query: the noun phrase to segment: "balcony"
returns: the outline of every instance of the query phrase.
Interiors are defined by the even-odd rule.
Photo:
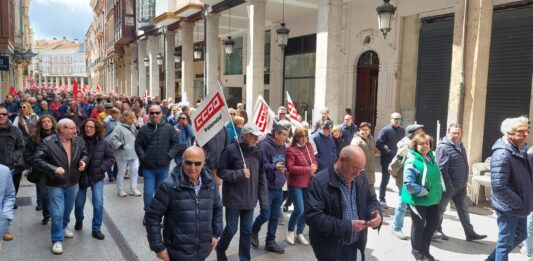
[[[155,16],[155,0],[139,0],[139,3],[137,15],[138,29],[141,30],[146,31],[153,28],[154,26],[153,20]]]
[[[167,26],[180,20],[180,17],[174,14],[174,12],[176,9],[176,0],[158,0],[156,4],[156,10],[155,14],[154,23],[159,26]]]
[[[177,10],[174,14],[181,17],[188,17],[193,15],[201,11],[202,10],[204,5],[198,0],[176,0],[176,4]]]

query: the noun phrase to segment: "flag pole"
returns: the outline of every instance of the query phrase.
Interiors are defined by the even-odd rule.
[[[232,124],[234,133],[236,138],[237,138],[236,142],[240,152],[241,156],[243,160],[244,168],[247,169],[248,169],[246,165],[246,164],[240,143],[238,139],[238,137],[235,126],[232,119],[230,122]],[[227,102],[227,100],[226,100],[222,89],[219,81],[217,81],[217,84],[221,92],[223,100]],[[230,117],[230,120],[231,119],[231,115],[229,112],[229,110],[226,110],[226,111]]]

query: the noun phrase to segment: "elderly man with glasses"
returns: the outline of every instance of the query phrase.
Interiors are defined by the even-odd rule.
[[[135,141],[135,149],[141,165],[142,172],[144,179],[144,208],[146,211],[153,197],[155,190],[164,179],[168,176],[169,172],[170,161],[175,158],[178,150],[178,141],[174,127],[168,123],[163,118],[163,113],[160,105],[153,105],[149,107],[148,113],[150,118],[147,124],[141,127]]]
[[[223,225],[222,220],[222,205],[215,181],[204,166],[205,162],[205,155],[202,148],[194,146],[186,149],[183,155],[183,164],[178,165],[173,169],[172,173],[158,188],[152,201],[145,214],[146,226],[150,248],[156,253],[158,258],[162,260],[205,260],[215,246],[222,232]],[[163,238],[161,234],[161,222],[164,215],[163,230]]]

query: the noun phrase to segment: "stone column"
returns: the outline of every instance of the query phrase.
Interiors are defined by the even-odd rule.
[[[175,71],[176,69],[174,56],[175,42],[175,31],[167,31],[165,41],[166,39],[166,48],[164,56],[165,58],[165,87],[166,93],[165,98],[175,98]]]
[[[139,40],[137,49],[138,55],[138,88],[139,96],[143,97],[147,87],[146,82],[146,68],[144,65],[144,58],[147,57],[146,46],[146,40]]]
[[[277,37],[276,32],[277,26],[271,26],[270,49],[270,81],[269,104],[276,114],[277,112],[277,108],[282,105],[286,104],[286,99],[284,104],[283,102],[285,95],[283,88],[283,84],[284,54],[284,50],[280,48],[277,41]],[[303,114],[303,111],[298,113]]]
[[[493,0],[470,0],[467,11],[465,49],[462,49],[461,43],[464,15],[464,1],[458,1],[455,12],[454,31],[452,53],[452,65],[447,123],[462,123],[463,129],[463,140],[467,153],[470,166],[476,162],[481,162],[484,131],[485,114],[489,59],[491,39],[493,8]],[[464,94],[460,91],[462,74],[461,70],[463,58],[464,51]],[[464,102],[461,107],[460,96],[464,96]],[[462,122],[457,116],[462,114]]]
[[[193,105],[194,99],[193,95],[194,93],[194,77],[193,54],[193,24],[186,22],[181,23],[182,33],[182,41],[183,39],[182,48],[182,64],[181,62],[182,70],[182,83],[181,88],[182,100],[186,94],[189,102]]]
[[[220,14],[208,12],[206,16],[207,31],[206,40],[205,56],[207,68],[206,75],[206,84],[208,93],[217,86],[217,82],[220,77],[219,72],[219,68],[220,50],[221,48],[219,36],[219,22]]]
[[[67,80],[68,85],[69,89],[73,90],[70,88],[73,88],[71,84],[71,77],[68,77]]]
[[[123,78],[122,76],[123,81],[122,92],[127,95],[131,95],[131,79],[130,75],[132,74],[132,70],[131,65],[134,58],[132,56],[132,51],[131,47],[125,47],[125,53],[123,67]]]
[[[253,109],[256,100],[259,95],[263,95],[264,91],[264,57],[265,35],[265,25],[264,27],[265,20],[266,0],[250,0],[248,6],[248,29],[247,50],[246,55],[247,59],[246,68],[246,93],[245,91],[246,110],[249,116],[253,114]]]
[[[338,122],[344,110],[339,109],[338,102],[340,91],[340,76],[341,70],[339,61],[341,60],[341,31],[342,9],[342,0],[318,0],[318,10],[316,58],[315,91],[313,114],[313,122],[320,116],[320,109],[327,107],[330,112],[330,116],[334,122]]]
[[[130,66],[130,70],[131,72],[129,76],[130,78],[130,87],[129,85],[130,91],[130,95],[132,95],[139,96],[138,87],[138,70],[136,66],[143,66],[141,60],[143,60],[138,57],[137,43],[132,43],[131,45],[130,43],[131,53],[131,61],[129,65]],[[137,60],[137,64],[135,64],[136,58]]]
[[[149,81],[150,84],[149,89],[149,96],[153,97],[160,96],[159,85],[159,67],[157,63],[157,56],[159,52],[159,45],[158,36],[148,36],[147,50],[150,62],[149,73],[150,80]]]

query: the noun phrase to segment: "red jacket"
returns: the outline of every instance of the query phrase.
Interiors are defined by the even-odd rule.
[[[302,188],[306,188],[310,185],[312,177],[314,174],[311,167],[311,164],[315,164],[315,166],[319,166],[314,155],[312,145],[308,142],[305,147],[300,148],[296,146],[292,146],[287,149],[286,156],[288,174],[287,184],[294,187]]]

